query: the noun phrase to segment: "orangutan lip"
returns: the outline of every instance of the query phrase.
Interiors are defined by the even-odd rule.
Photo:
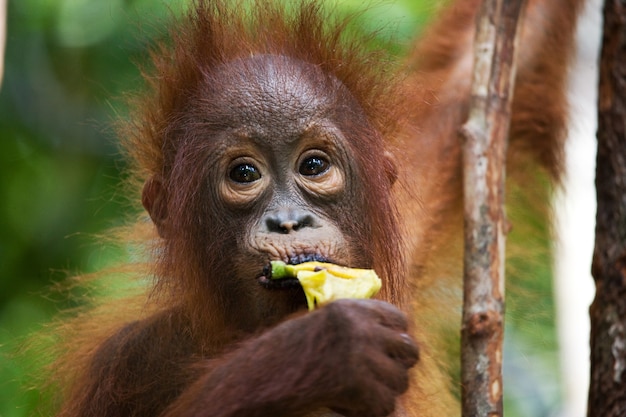
[[[311,261],[322,262],[332,262],[328,258],[322,255],[318,254],[302,254],[300,255],[291,257],[287,263],[290,264],[295,265],[307,262],[313,262]]]
[[[290,289],[301,288],[300,283],[297,278],[270,279],[265,275],[260,275],[257,280],[264,288],[272,290],[283,290]]]
[[[264,288],[274,290],[302,288],[297,278],[291,278],[271,279],[271,265],[267,264],[264,268],[262,274],[257,279],[258,281]],[[319,262],[329,262],[328,258],[318,254],[302,254],[302,255],[291,257],[288,263],[294,265],[306,262],[316,261]]]

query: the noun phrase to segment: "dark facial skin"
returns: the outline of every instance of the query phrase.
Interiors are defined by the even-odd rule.
[[[352,190],[349,181],[355,174],[350,163],[351,157],[342,132],[331,117],[330,100],[319,96],[313,87],[302,82],[305,76],[296,72],[299,67],[275,66],[276,57],[262,56],[243,64],[243,68],[254,73],[253,82],[238,78],[236,73],[224,80],[215,96],[217,107],[227,109],[237,109],[222,135],[222,145],[215,156],[215,175],[217,194],[227,211],[242,213],[247,219],[249,227],[243,242],[245,256],[296,262],[316,258],[351,264],[359,260],[356,253],[352,253],[340,230],[330,216],[332,208],[341,209],[347,207]],[[233,74],[232,69],[227,66],[222,70],[227,74]]]
[[[282,316],[294,308],[292,300],[299,300],[299,307],[303,306],[297,282],[292,285],[277,284],[261,273],[271,259],[294,263],[312,260],[328,261],[348,265],[358,265],[363,260],[344,238],[342,232],[329,216],[333,208],[341,210],[346,204],[351,193],[347,179],[353,176],[349,162],[349,156],[341,132],[329,117],[328,111],[329,103],[318,99],[312,88],[298,79],[300,74],[283,74],[273,66],[274,61],[262,56],[258,61],[251,59],[249,70],[255,73],[254,83],[234,77],[219,84],[223,90],[216,94],[217,108],[238,109],[229,127],[223,134],[223,146],[215,156],[214,171],[216,193],[226,210],[242,217],[246,225],[244,234],[238,236],[237,275],[243,280],[257,279],[260,285],[254,287],[253,305],[257,306],[259,315],[277,314]],[[226,66],[224,73],[233,74],[232,70]]]
[[[277,283],[268,279],[266,269],[272,259],[295,263],[316,260],[363,268],[372,266],[362,243],[349,237],[365,234],[363,221],[350,218],[359,200],[355,187],[359,174],[340,122],[344,109],[352,109],[349,95],[338,81],[323,75],[316,67],[282,57],[261,55],[223,65],[215,74],[209,75],[191,114],[198,132],[191,143],[203,150],[206,175],[198,184],[209,186],[200,190],[211,202],[185,210],[198,212],[195,217],[209,221],[193,225],[189,236],[206,226],[206,236],[214,236],[213,226],[219,223],[225,231],[222,240],[229,241],[229,263],[210,271],[228,270],[228,276],[216,277],[238,304],[248,306],[244,314],[229,315],[239,322],[234,324],[248,330],[256,328],[262,323],[271,323],[306,306],[302,291],[297,281]],[[171,233],[165,232],[169,222],[159,218],[161,194],[150,189],[154,184],[144,190],[144,204],[167,239]],[[174,233],[185,232],[186,225],[172,227]],[[176,207],[164,211],[175,211]]]

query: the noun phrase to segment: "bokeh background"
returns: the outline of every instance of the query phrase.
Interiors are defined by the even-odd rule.
[[[98,236],[121,224],[134,207],[119,187],[125,164],[117,149],[113,121],[124,116],[123,92],[139,90],[142,84],[137,65],[145,62],[150,41],[163,33],[163,22],[183,9],[185,0],[9,0],[5,77],[0,93],[0,417],[18,417],[32,415],[39,393],[31,388],[34,365],[39,360],[23,344],[60,310],[72,305],[72,300],[60,296],[49,288],[71,275],[99,270],[120,256],[119,252],[102,244]],[[528,240],[534,249],[532,259],[514,259],[514,286],[516,297],[510,298],[507,308],[507,344],[505,361],[506,416],[556,416],[562,406],[554,321],[549,234],[546,214],[528,204],[524,217],[530,220],[531,228],[527,235],[512,234],[511,239]],[[428,1],[397,0],[371,8],[364,16],[364,23],[383,28],[381,37],[394,36],[395,52],[400,54],[412,37],[419,32],[434,10]],[[361,6],[361,0],[339,2],[338,10],[347,12]]]

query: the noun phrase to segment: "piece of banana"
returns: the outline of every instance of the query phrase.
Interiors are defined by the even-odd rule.
[[[287,264],[281,261],[271,261],[271,279],[292,278],[298,279],[305,293],[309,310],[313,309],[334,300],[342,298],[370,298],[381,289],[381,281],[374,270],[351,268],[341,266],[330,263],[318,262],[307,262],[295,265]]]

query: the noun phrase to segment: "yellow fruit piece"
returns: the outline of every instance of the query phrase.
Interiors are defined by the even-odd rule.
[[[298,279],[305,293],[309,310],[325,304],[334,300],[344,298],[371,298],[381,289],[381,281],[374,270],[366,269],[349,268],[329,263],[317,262],[307,262],[296,265],[289,265],[279,261],[271,261],[272,270],[271,279],[294,277]]]

